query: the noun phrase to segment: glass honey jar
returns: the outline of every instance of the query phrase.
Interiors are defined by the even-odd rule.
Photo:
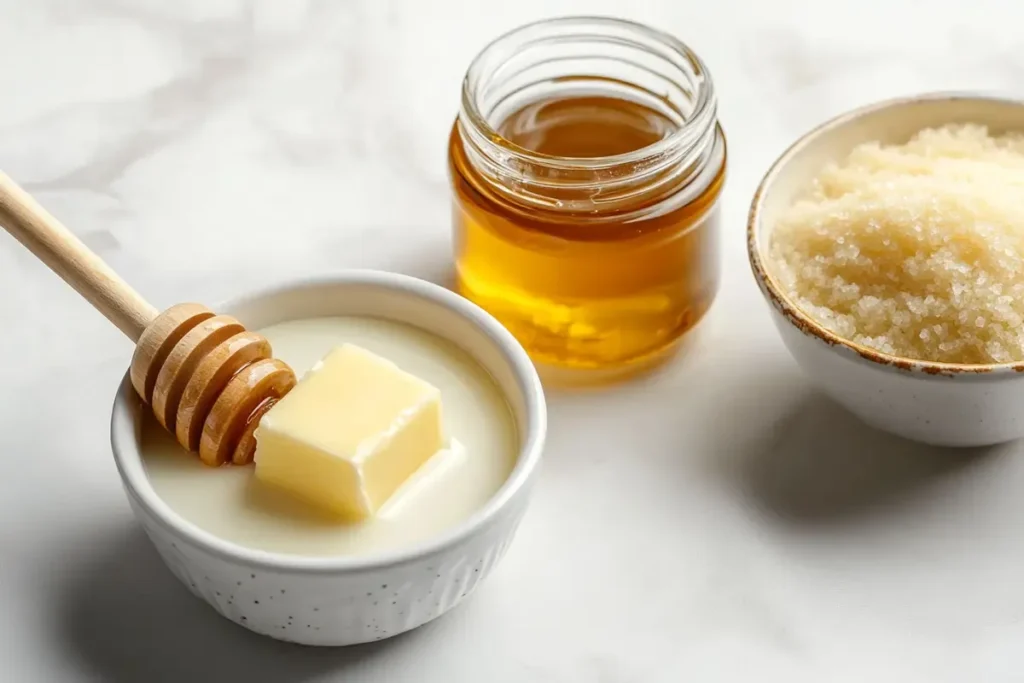
[[[463,83],[461,107],[449,139],[449,168],[454,197],[453,224],[457,280],[461,293],[493,314],[514,334],[538,363],[565,368],[622,369],[667,356],[682,336],[703,317],[715,297],[719,281],[718,202],[726,171],[726,142],[717,118],[716,97],[708,70],[696,54],[674,37],[642,25],[617,19],[588,17],[546,20],[513,30],[488,45],[472,62]]]

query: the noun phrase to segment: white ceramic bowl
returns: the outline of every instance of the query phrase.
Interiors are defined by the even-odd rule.
[[[540,381],[524,350],[496,320],[475,305],[440,286],[402,275],[363,270],[271,288],[220,308],[254,329],[291,319],[337,315],[369,315],[405,322],[452,341],[472,355],[492,376],[505,395],[514,414],[521,446],[516,465],[504,485],[481,510],[455,529],[428,542],[385,555],[365,557],[302,557],[248,549],[215,537],[181,518],[158,497],[148,480],[139,449],[139,427],[143,407],[126,376],[113,407],[111,438],[116,463],[134,513],[172,573],[221,615],[253,631],[283,640],[313,645],[346,645],[387,638],[439,617],[471,593],[489,573],[508,548],[524,511],[537,473],[546,432],[546,408]]]
[[[876,104],[844,114],[807,133],[782,154],[764,177],[753,199],[748,222],[748,251],[755,278],[771,309],[774,322],[792,355],[813,381],[838,402],[872,426],[921,442],[946,446],[978,446],[1004,442],[1024,436],[1024,363],[974,366],[916,361],[884,354],[836,336],[809,317],[788,299],[773,275],[768,252],[771,232],[777,218],[827,162],[842,158],[856,146],[865,142],[902,143],[921,129],[950,123],[971,122],[988,125],[993,133],[1024,129],[1024,106],[1022,102],[974,95],[930,94]]]

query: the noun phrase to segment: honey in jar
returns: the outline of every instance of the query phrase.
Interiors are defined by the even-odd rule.
[[[666,356],[679,339],[700,320],[713,301],[719,282],[717,201],[723,185],[726,165],[725,139],[718,123],[714,91],[705,66],[691,50],[672,37],[638,24],[614,19],[568,18],[540,22],[512,31],[489,45],[473,62],[464,80],[462,105],[449,140],[449,165],[454,194],[454,243],[458,283],[461,293],[497,317],[517,338],[538,363],[566,368],[624,368]]]

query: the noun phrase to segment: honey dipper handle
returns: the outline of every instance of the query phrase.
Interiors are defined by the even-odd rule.
[[[137,341],[144,330],[159,313],[105,263],[65,227],[4,173],[0,172],[0,224],[30,251],[86,299],[101,313],[133,341]]]

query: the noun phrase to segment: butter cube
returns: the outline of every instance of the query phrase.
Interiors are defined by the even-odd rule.
[[[372,516],[417,469],[442,447],[442,432],[440,390],[401,369],[393,363],[353,344],[345,344],[331,351],[307,373],[289,393],[263,416],[256,432],[255,474],[260,480],[282,488],[333,513],[356,520]]]

